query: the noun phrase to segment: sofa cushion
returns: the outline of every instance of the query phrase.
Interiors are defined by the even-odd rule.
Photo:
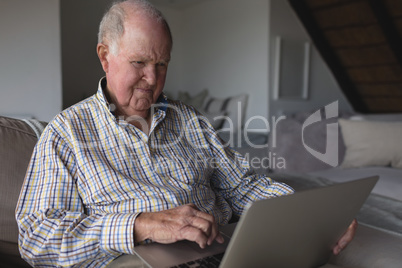
[[[402,145],[401,141],[402,133],[402,122],[359,121],[339,119],[339,123],[341,127],[343,139],[346,146],[346,151],[342,166],[345,168],[356,168],[370,166],[391,166],[395,168],[402,168]]]
[[[337,159],[338,164],[342,162],[345,151],[345,146],[342,137],[339,133],[339,126],[337,126],[338,117],[325,118],[306,126],[304,125],[306,121],[313,113],[306,112],[297,114],[293,116],[283,116],[284,119],[279,118],[275,119],[277,123],[273,123],[269,139],[270,151],[275,158],[276,163],[285,162],[285,167],[282,165],[270,164],[271,168],[276,172],[309,172],[331,168],[334,166],[323,160],[318,153],[323,154],[334,155]],[[308,149],[308,148],[317,152],[314,156]],[[349,116],[343,112],[340,117]],[[336,139],[331,139],[328,137],[336,137]],[[281,159],[284,161],[279,161]]]
[[[0,116],[0,178],[1,182],[0,199],[0,252],[8,252],[6,254],[19,255],[17,243],[18,243],[18,229],[15,217],[15,210],[21,188],[32,152],[38,138],[39,131],[34,131],[32,122],[9,118]],[[41,123],[43,128],[44,123]]]

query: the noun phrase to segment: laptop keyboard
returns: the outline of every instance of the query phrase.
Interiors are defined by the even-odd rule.
[[[187,268],[189,267],[194,268],[192,267],[210,268],[219,267],[219,265],[224,255],[224,253],[220,253],[212,256],[210,256],[196,260],[185,263],[176,266],[170,267],[173,268]]]

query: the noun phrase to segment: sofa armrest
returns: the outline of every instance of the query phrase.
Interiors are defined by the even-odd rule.
[[[33,149],[37,141],[39,135],[45,124],[40,122],[16,119],[0,116],[0,182],[1,186],[0,191],[0,267],[30,267],[27,263],[20,258],[18,246],[18,228],[15,216],[15,210],[20,192],[24,179],[28,164],[30,160]]]

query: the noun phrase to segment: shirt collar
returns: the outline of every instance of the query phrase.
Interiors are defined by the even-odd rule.
[[[97,98],[104,107],[105,108],[110,112],[113,114],[113,110],[106,97],[103,90],[106,88],[106,77],[102,77],[104,78],[101,78],[98,84],[98,90],[96,96]]]
[[[164,111],[165,113],[168,105],[167,96],[162,92],[158,98],[156,102],[157,107],[158,109]]]

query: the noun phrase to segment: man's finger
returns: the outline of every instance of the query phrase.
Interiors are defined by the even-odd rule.
[[[207,237],[209,237],[211,234],[213,230],[213,223],[203,218],[196,216],[194,216],[190,218],[189,221],[191,225],[192,226],[197,228],[204,232]]]
[[[214,240],[215,240],[220,243],[224,243],[224,239],[220,233],[217,225],[213,216],[201,211],[197,211],[197,213],[196,213],[198,217],[202,218],[211,223],[209,232],[207,232],[208,238],[209,236],[208,243],[206,244],[210,245],[212,244]]]
[[[204,232],[197,228],[192,226],[187,226],[182,229],[180,239],[178,240],[187,240],[195,242],[202,248],[204,249],[206,246],[208,241],[208,237],[206,236]]]
[[[355,234],[358,224],[356,220],[353,220],[353,221],[349,226],[347,230],[343,236],[340,239],[337,244],[333,249],[333,253],[336,255],[338,255],[341,251],[347,247],[347,246],[352,240]]]

